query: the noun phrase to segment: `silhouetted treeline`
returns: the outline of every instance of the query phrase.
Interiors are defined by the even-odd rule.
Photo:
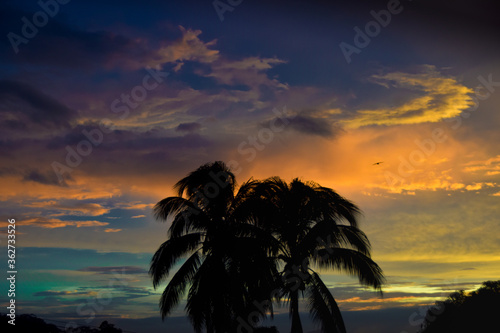
[[[43,319],[39,318],[32,314],[24,314],[16,316],[14,325],[7,323],[12,319],[5,314],[0,314],[1,325],[0,323],[1,332],[9,332],[13,331],[18,332],[53,333],[122,333],[122,330],[107,322],[108,321],[103,321],[98,328],[93,328],[86,326],[82,326],[74,328],[65,329],[61,328],[57,325],[46,323]],[[62,323],[60,327],[64,326]]]
[[[500,311],[500,280],[484,282],[480,288],[473,292],[467,293],[462,290],[451,294],[444,302],[437,302],[435,306],[429,309],[426,316],[425,321],[420,332],[423,333],[442,333],[451,332],[455,333],[486,332],[500,332],[498,318]]]

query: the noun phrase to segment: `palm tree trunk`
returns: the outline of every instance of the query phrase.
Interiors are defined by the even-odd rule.
[[[291,333],[303,333],[303,330],[299,313],[298,294],[298,290],[296,290],[291,292],[290,297],[290,308],[292,319]]]

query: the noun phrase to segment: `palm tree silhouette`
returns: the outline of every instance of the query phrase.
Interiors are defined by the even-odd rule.
[[[150,266],[150,273],[155,288],[168,277],[175,263],[184,257],[189,256],[182,265],[171,278],[160,299],[160,308],[163,319],[170,314],[173,308],[178,304],[188,288],[186,311],[196,332],[235,332],[239,317],[245,319],[254,306],[252,302],[256,299],[270,300],[257,316],[265,317],[267,312],[273,309],[270,301],[271,290],[276,287],[277,271],[268,247],[260,246],[255,237],[257,230],[253,225],[246,223],[246,214],[240,213],[238,208],[258,183],[251,180],[241,186],[235,196],[236,181],[234,175],[223,162],[215,162],[203,165],[178,182],[174,187],[177,192],[177,196],[165,198],[156,204],[154,211],[156,218],[162,220],[173,219],[168,231],[168,240],[161,245],[152,258]],[[234,217],[241,216],[241,220]]]
[[[187,256],[186,260],[170,279],[160,299],[160,308],[163,319],[171,313],[188,289],[186,311],[196,332],[218,333],[237,332],[245,320],[244,327],[259,331],[276,331],[275,328],[255,327],[261,319],[273,314],[273,301],[279,304],[282,298],[288,299],[293,333],[303,333],[299,310],[299,292],[308,296],[310,312],[314,320],[320,323],[322,332],[346,332],[340,311],[334,298],[313,267],[337,269],[359,277],[361,283],[381,291],[383,276],[381,269],[370,257],[370,245],[366,236],[357,226],[358,207],[332,190],[311,182],[305,182],[295,179],[289,184],[276,176],[262,181],[249,180],[236,191],[235,176],[222,161],[203,165],[175,184],[177,196],[165,198],[156,204],[154,211],[157,220],[171,220],[167,239],[158,249],[151,260],[150,273],[155,288],[170,275],[175,263]]]
[[[311,268],[311,262],[320,268],[333,268],[358,277],[361,284],[373,287],[380,291],[384,280],[382,270],[370,257],[370,244],[367,237],[358,227],[357,216],[360,212],[358,207],[329,188],[323,187],[313,182],[305,182],[295,179],[289,184],[278,177],[272,177],[254,186],[252,198],[246,200],[244,210],[254,215],[253,221],[258,226],[274,236],[280,247],[280,253],[277,258],[282,264],[282,295],[289,300],[289,310],[292,322],[291,333],[303,333],[299,310],[299,291],[308,296],[310,312],[313,320],[321,323],[321,332],[346,332],[340,311],[335,300],[317,272]]]

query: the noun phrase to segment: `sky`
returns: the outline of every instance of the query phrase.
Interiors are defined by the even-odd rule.
[[[372,243],[372,258],[381,266],[387,279],[383,296],[359,286],[357,279],[334,271],[321,271],[321,276],[340,305],[349,333],[416,332],[429,305],[458,289],[475,290],[483,281],[500,279],[500,112],[499,21],[490,1],[401,0],[381,1],[119,1],[2,1],[0,5],[0,197],[1,259],[6,272],[8,219],[16,220],[16,313],[33,313],[61,326],[82,325],[98,326],[105,319],[130,332],[192,332],[181,305],[162,323],[157,303],[165,284],[155,290],[147,273],[152,255],[166,238],[167,224],[152,218],[152,206],[172,194],[174,183],[204,163],[220,160],[230,164],[239,184],[248,180],[279,176],[288,181],[296,177],[329,187],[356,203],[364,213],[359,224]],[[276,322],[283,333],[290,329],[285,307],[277,310]],[[9,284],[1,280],[0,304],[7,305]],[[320,329],[308,321],[306,303],[301,303],[307,333]]]

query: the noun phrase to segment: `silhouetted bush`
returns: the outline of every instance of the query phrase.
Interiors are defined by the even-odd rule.
[[[442,333],[451,332],[455,333],[486,332],[499,332],[498,317],[500,313],[500,280],[498,281],[487,281],[477,290],[466,294],[463,290],[453,293],[443,302],[439,302],[433,307],[428,310],[425,320],[422,326],[421,333]]]
[[[0,319],[1,321],[0,326],[1,332],[7,332],[12,331],[14,326],[16,332],[57,333],[122,333],[122,329],[116,328],[113,324],[109,324],[106,320],[102,322],[98,329],[86,326],[82,326],[65,330],[59,328],[55,325],[46,323],[44,320],[32,314],[24,314],[16,316],[15,321],[15,326],[9,324],[8,321],[12,319],[5,314],[0,314]]]

